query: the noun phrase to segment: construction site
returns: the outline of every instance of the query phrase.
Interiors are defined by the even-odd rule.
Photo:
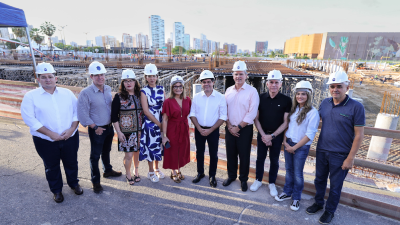
[[[143,55],[138,61],[133,62],[127,57],[106,58],[102,62],[107,67],[106,82],[116,92],[121,82],[121,74],[123,69],[132,69],[135,73],[140,84],[145,85],[143,69],[146,64],[153,63],[158,67],[159,73],[158,84],[164,86],[166,93],[170,91],[170,79],[176,75],[182,76],[185,81],[184,85],[187,96],[191,97],[199,91],[195,86],[200,83],[198,79],[201,72],[206,69],[210,70],[215,74],[216,80],[214,88],[222,93],[234,83],[232,76],[232,67],[235,61],[242,60],[246,62],[248,75],[247,83],[255,87],[260,94],[268,91],[266,84],[266,77],[269,71],[276,69],[281,71],[283,75],[283,80],[281,92],[293,98],[293,87],[301,80],[307,80],[311,82],[314,90],[313,95],[313,105],[317,108],[322,100],[330,96],[326,83],[330,73],[340,70],[347,71],[351,81],[348,95],[362,103],[366,110],[367,125],[365,129],[365,137],[355,160],[355,165],[345,180],[352,184],[343,189],[347,197],[342,197],[341,203],[393,218],[400,219],[396,212],[400,209],[398,192],[400,191],[400,134],[398,121],[400,106],[400,89],[395,86],[396,81],[400,79],[400,74],[389,69],[385,72],[379,71],[383,64],[374,69],[372,64],[361,68],[359,63],[354,62],[323,60],[308,61],[295,59],[275,61],[256,58],[231,58],[218,56],[199,58],[195,60],[191,57],[177,56],[160,57],[156,58],[147,57]],[[37,87],[35,76],[31,62],[17,59],[1,59],[0,64],[0,115],[14,118],[21,119],[19,108],[23,97],[26,92]],[[58,85],[69,88],[78,96],[81,89],[91,84],[91,78],[86,70],[93,59],[82,57],[77,60],[62,57],[59,61],[49,62],[55,67]],[[314,189],[312,181],[315,174],[315,152],[319,131],[311,148],[304,171],[306,180],[305,192],[313,193]],[[224,130],[221,127],[219,159],[225,159],[225,149]],[[252,149],[251,164],[255,167],[256,151],[256,127]],[[383,127],[376,123],[381,115],[389,115],[390,119],[389,126],[386,121]],[[281,162],[280,177],[277,182],[284,184],[284,157],[281,153]],[[381,206],[371,209],[368,205],[380,202]],[[376,199],[364,197],[370,195],[380,197]],[[385,84],[381,81],[384,76],[386,80]],[[190,132],[193,138],[193,126]],[[360,78],[364,79],[360,86]]]

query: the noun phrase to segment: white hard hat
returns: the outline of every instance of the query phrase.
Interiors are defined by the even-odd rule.
[[[234,64],[232,71],[246,71],[247,69],[246,63],[243,61],[236,61]]]
[[[347,74],[342,70],[338,71],[334,72],[336,73],[331,73],[329,77],[329,79],[327,83],[327,84],[340,83],[347,82],[349,81],[348,78]]]
[[[144,74],[147,75],[157,75],[158,73],[158,71],[156,65],[154,64],[149,63],[148,65],[147,63],[144,69]]]
[[[298,82],[295,87],[294,90],[295,91],[299,90],[300,92],[301,90],[302,89],[306,89],[312,92],[313,92],[313,89],[311,83],[308,81],[303,81],[305,80]]]
[[[171,78],[171,85],[175,84],[176,83],[181,82],[183,86],[184,81],[182,77],[181,76],[177,76],[177,75]]]
[[[278,70],[273,70],[269,72],[268,75],[267,80],[282,80],[282,73]]]
[[[122,75],[121,80],[128,79],[135,79],[136,77],[134,71],[130,69],[126,69],[128,70],[124,70],[122,73]]]
[[[208,70],[204,70],[200,75],[199,80],[201,81],[205,79],[214,79],[214,76],[212,72]]]
[[[41,74],[56,73],[56,72],[53,67],[50,63],[46,63],[42,62],[44,63],[39,63],[36,67],[36,74]]]
[[[107,72],[103,64],[97,61],[92,62],[89,66],[88,71],[89,69],[89,74],[96,75],[101,74],[105,74]]]

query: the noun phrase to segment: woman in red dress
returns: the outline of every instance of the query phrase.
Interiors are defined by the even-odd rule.
[[[191,104],[190,98],[185,96],[182,77],[178,76],[174,76],[171,81],[170,97],[165,100],[163,107],[163,118],[162,123],[163,135],[162,142],[165,147],[168,141],[170,146],[169,148],[164,147],[164,154],[163,169],[171,169],[171,179],[178,183],[185,179],[180,170],[184,166],[190,161],[190,146],[189,135],[188,116],[190,112]]]

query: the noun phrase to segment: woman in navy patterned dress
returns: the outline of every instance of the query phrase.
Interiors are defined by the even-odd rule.
[[[158,182],[160,178],[164,178],[165,176],[159,169],[158,164],[162,159],[163,153],[161,129],[162,115],[161,115],[163,103],[165,99],[165,95],[163,86],[157,86],[157,67],[153,64],[147,64],[144,70],[145,78],[148,85],[141,90],[141,102],[145,116],[144,117],[142,128],[142,133],[140,143],[140,152],[139,159],[140,161],[147,160],[149,167],[149,172],[147,176],[152,182]]]

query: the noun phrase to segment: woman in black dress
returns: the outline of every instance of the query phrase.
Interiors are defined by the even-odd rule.
[[[123,161],[126,171],[126,176],[127,182],[131,185],[140,181],[138,170],[139,162],[140,136],[143,117],[143,111],[140,100],[140,86],[133,71],[131,70],[124,70],[122,74],[121,82],[118,93],[114,97],[112,104],[111,120],[118,135],[118,151],[125,152],[125,156]],[[134,172],[133,178],[130,171],[132,162],[133,160],[135,168]]]

